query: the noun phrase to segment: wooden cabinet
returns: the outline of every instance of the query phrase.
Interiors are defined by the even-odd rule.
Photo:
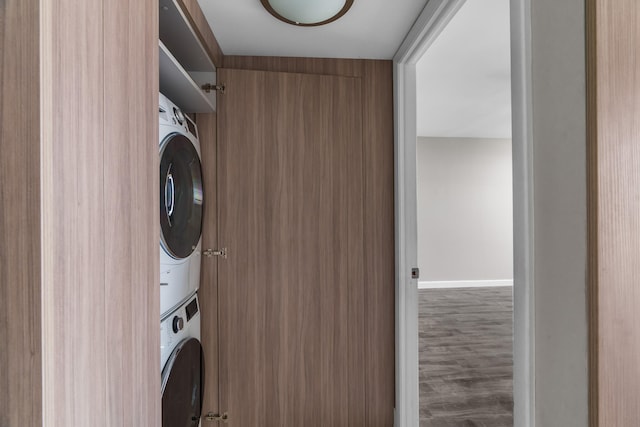
[[[612,427],[636,425],[640,419],[640,288],[640,224],[638,220],[640,212],[640,143],[638,131],[640,127],[640,79],[637,57],[640,34],[638,27],[640,16],[640,4],[633,0],[590,0],[586,2],[587,20],[587,117],[589,141],[589,218],[590,340],[590,427]]]
[[[215,158],[217,174],[206,172],[205,185],[208,200],[217,200],[216,215],[209,204],[203,239],[213,247],[227,247],[229,259],[204,258],[200,301],[203,308],[203,343],[207,367],[214,365],[208,377],[204,412],[228,413],[230,426],[287,426],[304,425],[393,426],[394,388],[394,288],[392,70],[390,61],[224,57],[228,67],[217,70],[227,89],[218,97],[216,154],[203,150],[203,167]],[[198,115],[198,122],[211,129],[209,118]]]
[[[0,3],[1,82],[2,90],[0,174],[2,178],[0,226],[0,325],[0,426],[72,426],[159,425],[160,413],[159,343],[158,234],[157,68],[157,2],[149,1],[104,0],[41,2],[34,0],[8,0]]]

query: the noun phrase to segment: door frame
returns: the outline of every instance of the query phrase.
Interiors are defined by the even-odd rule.
[[[416,149],[417,142],[416,95],[416,63],[467,0],[429,0],[394,57],[395,189],[396,311],[396,392],[395,427],[419,427],[418,331],[417,279],[412,279],[411,270],[417,263]],[[535,427],[535,324],[533,204],[532,130],[531,23],[531,0],[510,0],[511,40],[512,129],[514,232],[514,426]]]

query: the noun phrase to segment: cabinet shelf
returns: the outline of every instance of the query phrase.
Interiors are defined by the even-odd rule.
[[[186,14],[179,5],[176,0],[159,0],[159,38],[182,66],[190,72],[215,72],[216,68],[197,33]]]
[[[215,111],[216,99],[216,92],[206,93],[200,88],[204,84],[216,84],[216,68],[212,60],[186,12],[180,5],[179,0],[159,0],[159,63],[160,91],[185,112],[190,113],[205,113]]]
[[[206,82],[202,81],[198,84],[169,50],[162,41],[159,41],[159,79],[160,91],[185,112],[190,113],[205,113],[215,111],[215,93],[212,92],[208,94],[201,89],[200,85]],[[215,83],[215,73],[211,72],[200,72],[193,73],[197,79],[210,74],[213,78],[209,83]]]

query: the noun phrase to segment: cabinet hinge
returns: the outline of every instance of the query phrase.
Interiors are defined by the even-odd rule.
[[[207,257],[213,257],[215,256],[220,257],[224,259],[227,259],[227,248],[222,248],[218,250],[211,249],[207,249],[202,252],[203,255]]]
[[[202,91],[203,89],[206,93],[210,93],[212,90],[217,91],[218,91],[222,94],[226,93],[225,92],[226,86],[223,84],[215,84],[207,83],[201,86]]]
[[[228,413],[219,414],[215,414],[211,412],[210,412],[205,415],[205,421],[211,421],[215,422],[228,423],[229,418]]]

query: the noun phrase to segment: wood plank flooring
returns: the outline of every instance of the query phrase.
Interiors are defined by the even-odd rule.
[[[491,287],[487,288],[430,289],[419,290],[419,345],[420,427],[513,427],[513,403],[512,380],[513,362],[512,339],[513,322],[512,287]]]

